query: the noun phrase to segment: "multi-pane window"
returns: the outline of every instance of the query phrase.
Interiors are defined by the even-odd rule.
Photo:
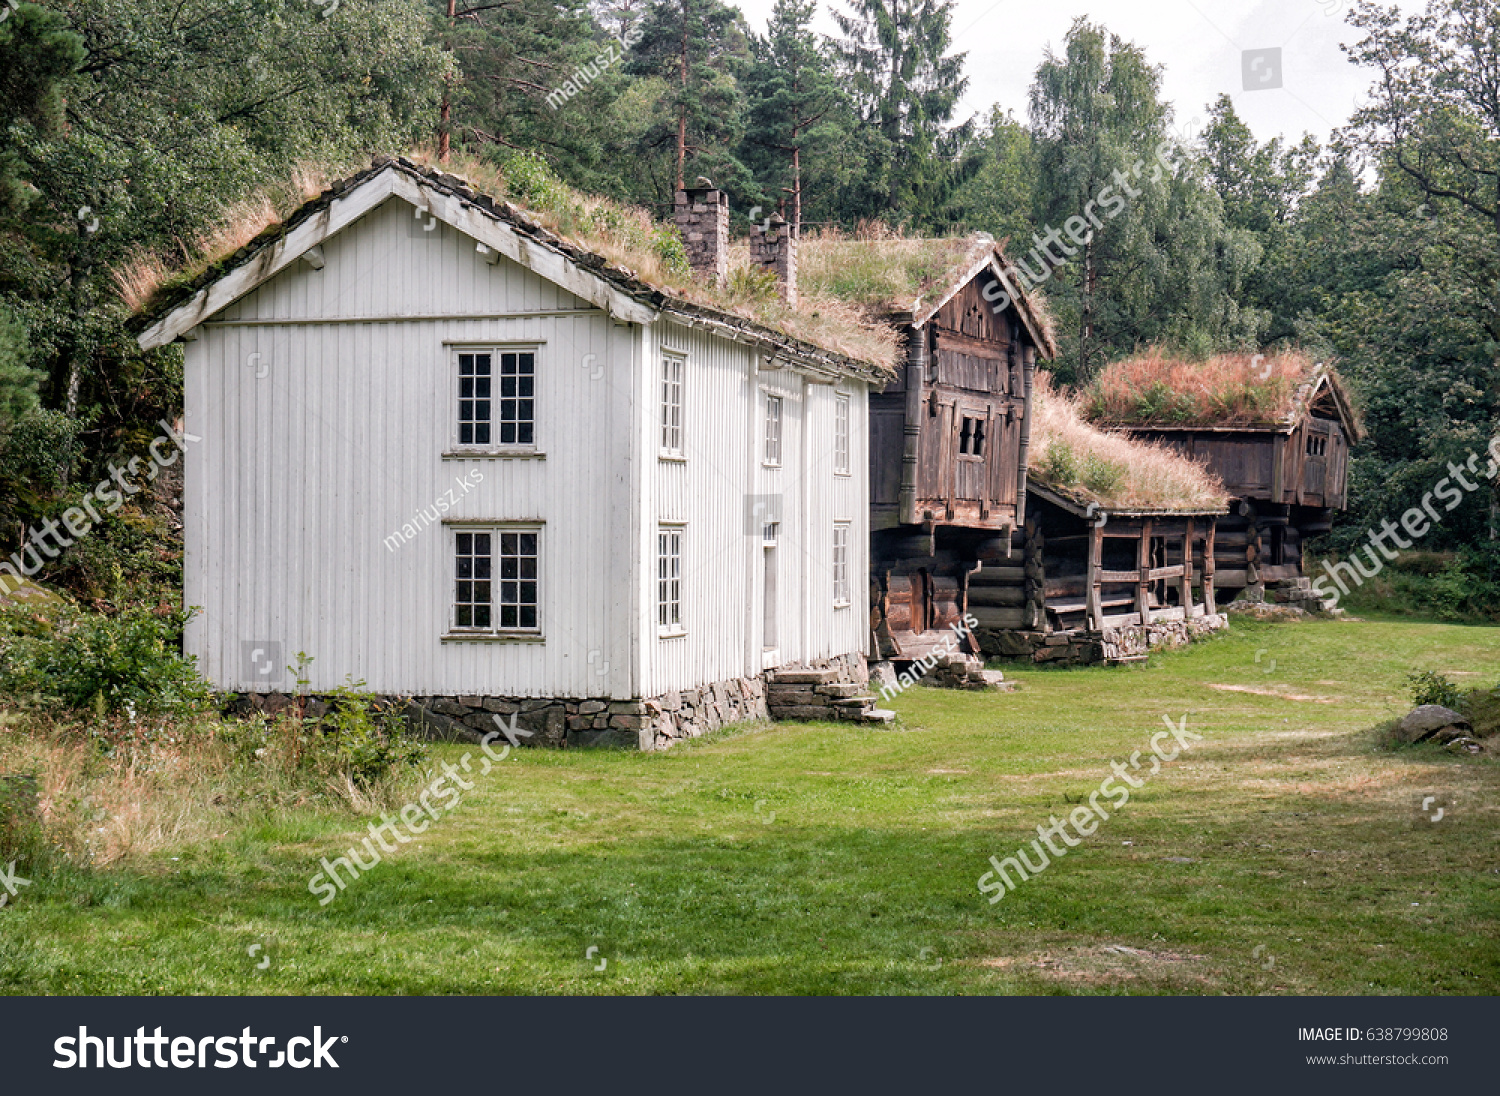
[[[846,475],[850,473],[850,396],[840,393],[835,399],[835,433],[834,470],[836,474]]]
[[[681,357],[666,355],[662,358],[661,391],[661,449],[668,454],[681,455],[683,446],[682,412],[682,391],[684,362]]]
[[[660,527],[658,535],[658,620],[659,632],[668,633],[679,631],[682,627],[681,604],[682,538],[683,530],[679,527]]]
[[[539,626],[538,573],[538,533],[534,531],[458,531],[455,535],[455,627],[462,629],[493,630],[537,630]]]
[[[846,523],[835,523],[833,531],[833,591],[835,605],[847,605],[850,601],[849,564],[849,541],[850,525]]]
[[[492,559],[493,534],[486,532],[458,532],[456,536],[456,570],[455,625],[460,628],[488,629],[492,627]]]
[[[458,355],[459,371],[459,402],[458,406],[459,442],[463,445],[489,445],[491,441],[492,411],[492,355],[488,353],[465,352]]]
[[[458,441],[463,446],[530,445],[535,444],[535,374],[536,356],[534,351],[463,351],[458,354]]]
[[[499,442],[504,445],[534,445],[535,415],[535,354],[531,352],[507,352],[501,354],[499,416]]]
[[[782,451],[782,397],[767,395],[765,433],[765,448],[764,463],[780,466]]]

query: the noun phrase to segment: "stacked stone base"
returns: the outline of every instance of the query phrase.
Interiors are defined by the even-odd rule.
[[[937,664],[920,677],[919,683],[927,686],[962,690],[1007,692],[1015,690],[1014,684],[1005,681],[1003,671],[985,669],[984,659],[960,652],[939,656]]]
[[[768,719],[765,682],[759,677],[732,679],[693,689],[672,691],[642,703],[644,721],[638,744],[641,750],[665,749],[685,739],[697,737],[735,723]]]
[[[809,665],[787,666],[771,672],[767,685],[767,706],[771,717],[780,720],[835,721],[886,724],[894,720],[894,713],[875,708],[875,699],[869,692],[869,672],[864,659],[859,656],[846,656]]]
[[[692,689],[676,690],[644,700],[515,698],[483,696],[376,698],[377,706],[388,705],[401,712],[411,729],[429,739],[477,743],[488,733],[513,729],[521,745],[559,748],[612,747],[657,751],[736,723],[781,719],[857,719],[868,722],[894,717],[889,713],[872,713],[873,699],[867,695],[868,671],[863,656],[854,654],[753,677],[729,679]],[[286,693],[252,693],[239,696],[229,707],[230,714],[296,715],[300,698]],[[306,716],[319,719],[328,712],[326,698],[311,696],[305,699]],[[806,681],[775,683],[782,673],[810,675]],[[768,701],[778,687],[782,701],[773,711]]]
[[[1154,649],[1179,646],[1227,627],[1229,618],[1222,614],[1211,614],[1188,620],[1161,620],[1147,626],[1129,625],[1102,631],[1076,631],[1051,633],[989,630],[975,633],[983,652],[1004,657],[1026,659],[1037,663],[1054,662],[1079,665],[1136,661],[1144,658]]]
[[[1270,584],[1265,589],[1263,599],[1267,602],[1290,606],[1310,614],[1335,614],[1339,613],[1336,600],[1322,598],[1312,587],[1312,580],[1304,576],[1299,576],[1295,578],[1280,580]]]

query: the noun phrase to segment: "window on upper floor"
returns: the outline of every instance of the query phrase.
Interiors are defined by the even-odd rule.
[[[533,447],[536,440],[536,349],[468,349],[456,350],[457,394],[457,443],[461,448],[492,449],[507,447]]]
[[[850,475],[850,423],[851,399],[849,395],[840,393],[835,395],[834,419],[834,473],[840,475]]]
[[[984,419],[976,417],[962,416],[959,437],[959,455],[977,458],[983,457],[985,437],[984,432],[986,423]]]
[[[683,456],[683,378],[685,362],[680,355],[666,354],[662,356],[661,373],[661,438],[660,447],[663,455],[678,457]]]
[[[764,463],[777,466],[781,465],[782,455],[783,398],[779,396],[767,395],[764,445]]]

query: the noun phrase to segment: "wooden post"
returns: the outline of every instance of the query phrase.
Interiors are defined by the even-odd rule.
[[[1026,523],[1023,560],[1025,599],[1025,616],[1022,626],[1028,630],[1046,631],[1047,627],[1045,597],[1045,570],[1043,558],[1043,536],[1036,520]]]
[[[1216,518],[1210,518],[1205,538],[1204,563],[1202,581],[1204,607],[1206,615],[1215,615],[1217,611],[1214,591]]]
[[[1187,518],[1186,529],[1183,540],[1183,564],[1180,582],[1181,599],[1185,621],[1191,620],[1193,615],[1192,581],[1193,575],[1193,550],[1195,535],[1195,521],[1191,518]]]
[[[1092,527],[1090,538],[1086,580],[1086,620],[1091,631],[1103,631],[1102,608],[1102,583],[1100,577],[1103,535],[1102,527]]]
[[[1150,624],[1149,586],[1150,560],[1150,543],[1153,523],[1148,519],[1144,519],[1140,526],[1140,539],[1138,543],[1138,574],[1136,597],[1136,608],[1140,618],[1140,623],[1144,626]]]

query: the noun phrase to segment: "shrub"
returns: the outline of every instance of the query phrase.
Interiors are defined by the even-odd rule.
[[[321,720],[319,742],[326,757],[331,760],[335,771],[367,785],[397,769],[420,763],[428,754],[428,744],[412,737],[399,710],[359,691],[362,681],[335,690],[329,702],[329,713]]]
[[[1408,674],[1406,679],[1415,704],[1419,706],[1433,704],[1452,709],[1458,710],[1464,699],[1464,693],[1459,687],[1443,675],[1430,671],[1419,671]]]
[[[203,708],[209,691],[191,658],[184,658],[178,651],[182,629],[190,614],[180,612],[158,615],[136,608],[110,617],[65,605],[41,610],[15,608],[0,615],[0,693],[54,707],[112,712],[129,711],[139,715],[191,712]]]
[[[1120,462],[1101,457],[1096,454],[1089,454],[1083,462],[1081,480],[1084,486],[1096,494],[1106,497],[1112,496],[1124,483],[1128,473],[1128,468]]]
[[[1081,472],[1080,463],[1072,448],[1064,442],[1053,441],[1049,444],[1041,460],[1041,469],[1049,480],[1060,486],[1069,486],[1077,483]]]

